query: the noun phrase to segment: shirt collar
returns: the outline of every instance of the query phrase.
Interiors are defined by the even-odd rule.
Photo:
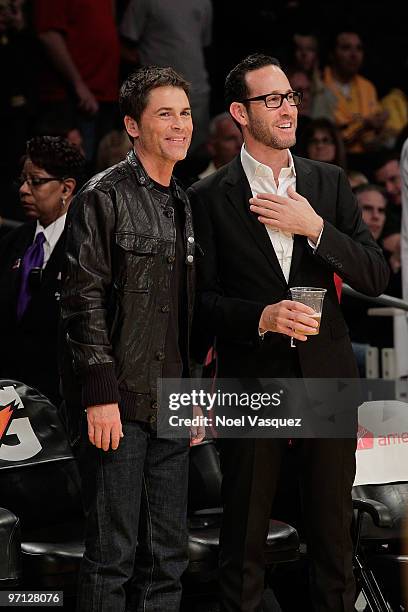
[[[34,240],[40,232],[44,232],[45,239],[52,251],[59,239],[64,229],[66,218],[66,213],[61,216],[52,223],[45,228],[44,228],[37,219],[37,223]]]
[[[245,173],[250,183],[258,177],[260,176],[265,177],[273,177],[272,169],[264,164],[258,161],[250,155],[243,144],[241,150],[241,162]],[[288,155],[289,166],[281,169],[279,176],[282,180],[283,178],[296,177],[296,172],[292,154],[289,149],[287,149]]]

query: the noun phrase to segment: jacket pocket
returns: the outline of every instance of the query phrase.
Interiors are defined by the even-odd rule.
[[[128,292],[147,292],[152,285],[154,272],[155,256],[159,253],[160,243],[159,239],[153,237],[147,236],[124,233],[117,233],[115,237],[117,252],[116,272],[114,282],[118,289]]]

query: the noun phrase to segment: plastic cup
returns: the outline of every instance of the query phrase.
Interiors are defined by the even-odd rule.
[[[304,335],[317,335],[319,334],[322,311],[324,298],[327,290],[322,288],[308,287],[296,287],[290,288],[291,296],[293,301],[297,301],[310,307],[314,310],[314,314],[309,315],[317,321],[318,327],[309,332],[298,332]]]

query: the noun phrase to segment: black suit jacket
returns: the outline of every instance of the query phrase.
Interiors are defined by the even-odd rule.
[[[26,250],[33,242],[37,222],[29,222],[9,233],[0,241],[0,333],[2,348],[0,352],[0,378],[12,378],[37,388],[55,402],[59,401],[59,382],[57,352],[57,333],[58,329],[61,267],[64,244],[64,231],[58,241],[41,275],[32,285],[32,297],[21,320],[17,321],[16,310],[20,284],[21,262]]]
[[[289,286],[311,286],[327,288],[319,335],[310,337],[306,342],[297,342],[301,375],[305,377],[355,377],[357,372],[346,325],[337,298],[333,278],[334,271],[356,290],[372,296],[380,294],[387,285],[389,270],[381,252],[364,223],[344,172],[336,166],[294,157],[297,192],[304,196],[324,220],[324,228],[318,249],[314,253],[304,236],[295,235],[289,283],[284,277],[266,229],[249,209],[250,187],[238,157],[213,175],[194,184],[188,191],[191,200],[199,257],[197,263],[199,294],[194,340],[197,358],[201,358],[213,336],[217,338],[218,372],[220,377],[254,376],[267,377],[297,375],[292,369],[293,357],[289,336],[268,332],[263,340],[259,338],[258,325],[262,310],[266,305],[290,298]]]

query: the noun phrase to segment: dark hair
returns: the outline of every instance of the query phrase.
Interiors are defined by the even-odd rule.
[[[353,34],[358,36],[364,48],[364,42],[362,34],[358,29],[351,24],[344,24],[332,30],[327,39],[327,49],[331,62],[333,59],[334,53],[338,44],[339,37],[343,34]]]
[[[246,73],[271,65],[281,68],[280,62],[275,58],[267,55],[259,54],[251,54],[236,65],[229,73],[226,77],[224,91],[225,100],[228,110],[232,102],[239,102],[247,98],[249,94],[246,82]]]
[[[372,183],[366,183],[358,186],[353,190],[354,194],[357,196],[362,193],[369,192],[374,192],[372,191],[379,193],[384,199],[386,204],[388,203],[388,199],[386,191],[380,186],[376,184]]]
[[[400,156],[396,150],[383,148],[381,149],[373,155],[371,170],[373,175],[380,169],[384,166],[391,161],[395,161],[399,162]]]
[[[346,154],[343,140],[338,129],[335,124],[326,118],[319,118],[311,120],[306,126],[299,141],[298,154],[304,157],[308,157],[308,147],[317,130],[321,130],[329,133],[332,140],[335,146],[335,155],[332,163],[336,164],[344,169],[346,168]]]
[[[138,122],[147,105],[149,92],[157,87],[169,86],[183,89],[189,99],[190,88],[190,84],[171,67],[146,66],[139,69],[129,75],[123,83],[120,89],[119,100],[119,106],[122,119],[127,115],[131,117]]]
[[[66,139],[60,136],[37,136],[27,141],[26,152],[27,157],[37,166],[47,171],[49,174],[58,178],[75,178],[78,187],[84,178],[85,170],[85,159],[77,147],[68,142]]]

